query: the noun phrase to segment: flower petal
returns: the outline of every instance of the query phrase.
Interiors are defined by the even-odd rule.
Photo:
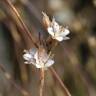
[[[36,53],[36,49],[34,48],[33,48],[29,50],[29,54],[34,55]]]
[[[68,37],[63,37],[63,40],[67,40],[71,38]]]
[[[54,33],[59,32],[60,28],[59,24],[56,22],[54,17],[53,16],[52,22],[52,26]]]
[[[63,41],[64,38],[60,36],[54,38],[56,38],[56,40],[61,41]]]
[[[39,59],[40,57],[38,53],[38,51],[34,54],[34,58],[36,61],[36,63],[39,63],[41,61]]]
[[[27,54],[27,53],[23,55],[23,58],[26,60],[31,60],[29,59],[33,58],[31,54]]]
[[[48,27],[48,29],[47,29],[49,34],[53,36],[54,36],[53,28],[52,27]]]
[[[30,64],[26,61],[23,63],[28,64]]]
[[[36,68],[41,68],[43,67],[39,64],[36,64]]]
[[[54,60],[49,59],[45,65],[45,67],[49,67],[54,64]]]
[[[64,37],[70,33],[71,32],[67,29],[63,29],[65,30],[62,32],[60,32],[59,36],[64,36]]]

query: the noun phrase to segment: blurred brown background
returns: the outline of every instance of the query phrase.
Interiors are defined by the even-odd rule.
[[[61,42],[56,48],[54,51],[55,57],[54,56],[55,62],[54,67],[56,71],[64,82],[64,83],[67,87],[72,95],[73,96],[96,96],[96,0],[10,0],[14,5],[17,9],[21,16],[23,20],[30,30],[35,42],[39,43],[38,35],[40,31],[41,34],[43,39],[45,39],[49,36],[42,24],[42,11],[46,12],[50,18],[55,17],[58,22],[64,26],[68,26],[70,33],[69,38],[70,36],[70,40]],[[23,51],[24,49],[28,49],[33,47],[33,45],[31,41],[28,37],[26,33],[24,33],[24,30],[18,19],[12,10],[5,1],[6,0],[0,0],[0,62],[4,67],[6,72],[10,73],[12,80],[12,81],[8,80],[5,75],[1,68],[0,69],[0,96],[23,96],[20,88],[16,87],[17,85],[22,86],[22,88],[26,89],[32,96],[38,96],[39,86],[40,80],[39,76],[40,74],[38,69],[37,69],[32,65],[25,65],[22,57]],[[46,74],[45,81],[44,96],[65,96],[62,89],[57,81],[52,77],[52,73],[48,70],[47,69]],[[14,81],[16,84],[16,86],[12,83]]]

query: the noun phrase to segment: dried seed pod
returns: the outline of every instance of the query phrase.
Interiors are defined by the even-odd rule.
[[[50,27],[51,22],[49,18],[46,13],[42,12],[43,16],[43,23],[46,28],[48,28],[49,25]]]

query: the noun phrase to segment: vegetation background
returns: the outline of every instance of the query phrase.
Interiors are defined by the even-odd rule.
[[[46,30],[42,24],[42,11],[46,12],[50,18],[55,17],[58,22],[64,26],[68,26],[70,33],[69,38],[70,36],[70,40],[61,42],[56,48],[54,51],[55,58],[55,63],[53,66],[56,71],[57,72],[72,95],[73,96],[96,96],[96,0],[10,0],[14,5],[20,14],[22,18],[22,19],[31,31],[31,33],[36,43],[40,42],[39,41],[38,36],[39,32],[40,32],[43,39],[47,39],[45,38],[49,35],[48,34]],[[25,65],[22,57],[23,51],[24,49],[28,49],[33,47],[34,46],[22,27],[19,20],[10,7],[6,2],[6,0],[0,0],[0,96],[29,96],[24,90],[26,90],[31,94],[30,96],[38,96],[40,79],[40,74],[38,70],[32,65]],[[53,77],[51,72],[47,69],[45,79],[44,96],[65,96],[62,89],[57,80]]]

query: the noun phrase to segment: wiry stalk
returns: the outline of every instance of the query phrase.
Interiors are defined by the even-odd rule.
[[[7,72],[2,64],[0,64],[0,69],[4,74],[4,75],[8,81],[10,81],[11,84],[23,94],[21,95],[27,96],[31,96],[25,89],[15,83],[13,79],[12,81],[12,76]]]
[[[55,78],[56,78],[62,87],[64,91],[64,92],[66,95],[67,96],[71,96],[70,92],[68,90],[61,79],[57,73],[52,66],[50,69]],[[55,46],[54,44],[50,51],[48,55],[49,55],[49,58],[51,56],[52,52],[58,44],[58,42],[55,42]]]
[[[44,68],[41,68],[40,71],[41,71],[41,75],[39,76],[41,76],[40,81],[40,96],[43,96],[44,82]]]
[[[43,96],[43,92],[44,82],[44,74],[45,76],[44,72],[44,68],[42,68],[40,69],[41,73],[40,76],[41,76],[40,89],[40,96]],[[46,65],[46,63],[50,57],[52,53],[51,53],[57,45],[58,43],[56,41],[54,47],[52,47],[52,48],[48,55],[48,58],[45,63]]]
[[[28,35],[32,42],[35,46],[36,47],[38,48],[38,46],[34,41],[30,32],[28,28],[22,19],[20,15],[17,10],[11,2],[10,0],[6,0],[4,1],[8,4],[15,14],[20,22],[22,26]]]
[[[61,79],[60,78],[56,71],[55,71],[53,67],[50,68],[50,69],[53,74],[53,75],[58,81],[62,87],[65,94],[65,96],[71,96],[70,92],[68,90]]]

